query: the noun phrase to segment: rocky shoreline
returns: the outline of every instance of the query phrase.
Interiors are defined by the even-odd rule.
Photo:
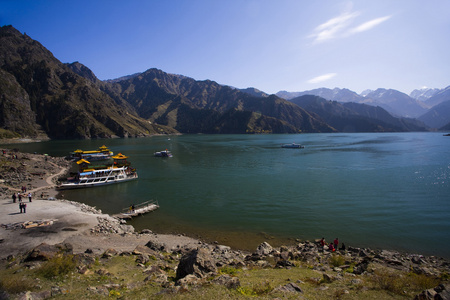
[[[2,155],[0,196],[7,211],[11,206],[10,195],[12,191],[19,191],[17,187],[24,186],[36,196],[44,194],[47,200],[35,200],[29,205],[37,208],[42,204],[41,211],[31,213],[42,213],[58,206],[72,217],[77,214],[76,221],[81,217],[87,218],[79,225],[69,218],[64,226],[57,226],[65,221],[65,215],[60,216],[58,221],[45,228],[9,228],[2,226],[0,247],[3,253],[11,253],[1,259],[2,268],[25,267],[42,264],[60,256],[71,256],[77,263],[76,269],[79,274],[87,274],[95,268],[94,263],[96,259],[109,259],[119,256],[128,256],[145,275],[145,282],[151,282],[159,288],[161,293],[181,293],[196,288],[217,284],[233,290],[238,290],[241,286],[240,277],[224,273],[224,269],[243,270],[264,269],[269,270],[306,268],[314,271],[321,275],[317,280],[317,286],[350,280],[355,280],[351,285],[357,285],[372,277],[381,269],[402,274],[414,274],[436,279],[440,282],[436,287],[425,289],[416,299],[450,299],[450,263],[445,259],[432,256],[413,255],[390,251],[351,247],[333,252],[321,246],[319,241],[298,241],[293,245],[273,247],[267,242],[261,243],[254,252],[230,249],[227,245],[209,244],[181,235],[163,235],[154,233],[147,229],[136,234],[134,227],[102,213],[100,210],[78,202],[54,199],[54,182],[58,175],[67,170],[69,166],[68,162],[61,158],[56,158],[35,154],[24,154],[8,150]],[[43,299],[56,295],[67,287],[59,286],[54,289],[16,294],[21,299]],[[284,285],[273,287],[271,293],[297,293],[301,295],[304,289],[301,282],[291,282]],[[104,286],[92,286],[87,289],[93,293],[108,295],[112,287]],[[19,241],[17,234],[10,235],[13,231],[21,235],[25,234],[23,246],[19,252],[16,248],[6,249]],[[3,226],[5,220],[16,220],[19,216],[23,218],[25,214],[20,215],[8,211],[2,218]],[[26,236],[25,231],[34,232],[35,236]],[[29,240],[35,238],[35,244],[30,244]],[[344,288],[344,294],[353,292]],[[60,239],[55,239],[55,235],[60,235]],[[140,288],[137,285],[128,289]],[[3,293],[10,295],[4,288]]]
[[[188,245],[171,247],[159,240],[150,238],[155,235],[148,231],[137,234],[132,232],[132,227],[125,228],[119,223],[99,218],[99,224],[90,231],[96,235],[140,235],[147,243],[137,246],[131,251],[120,251],[114,248],[109,248],[97,255],[89,246],[83,253],[75,253],[71,243],[61,243],[53,245],[43,243],[24,253],[10,256],[0,262],[5,269],[20,266],[27,268],[34,268],[57,257],[68,256],[76,262],[76,272],[83,275],[94,274],[105,276],[112,276],[108,269],[95,267],[96,260],[110,260],[116,257],[128,257],[146,278],[123,287],[119,282],[85,287],[89,293],[102,295],[108,297],[112,290],[124,289],[129,290],[138,289],[149,283],[158,287],[160,293],[171,295],[187,293],[192,290],[218,284],[230,290],[239,290],[241,287],[240,276],[234,276],[234,271],[227,275],[227,270],[272,270],[306,268],[316,271],[317,277],[313,277],[314,284],[326,289],[334,283],[351,282],[351,286],[363,286],[367,280],[377,276],[381,270],[389,270],[381,275],[389,280],[409,274],[415,274],[437,279],[439,283],[436,287],[427,289],[417,294],[414,299],[450,299],[449,262],[440,258],[415,255],[406,255],[391,251],[366,249],[350,247],[346,250],[328,251],[321,246],[319,241],[312,242],[306,241],[294,245],[275,248],[266,242],[259,245],[253,253],[232,249],[224,245],[213,245],[200,242]],[[56,285],[49,290],[32,292],[28,291],[18,295],[18,299],[45,299],[63,293],[69,293],[67,286]],[[303,295],[305,281],[300,280],[272,287],[269,293],[274,293]],[[353,292],[349,289],[341,292],[348,295]]]

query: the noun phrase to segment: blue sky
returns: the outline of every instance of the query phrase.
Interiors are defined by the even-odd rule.
[[[409,94],[414,89],[424,87],[442,88],[450,86],[450,0],[389,0],[365,1],[241,0],[214,1],[200,0],[150,0],[146,1],[82,0],[72,1],[44,0],[40,1],[0,0],[0,25],[12,25],[21,32],[40,42],[62,62],[78,61],[88,67],[102,80],[116,78],[156,67],[168,73],[181,74],[199,80],[210,80],[239,88],[254,87],[271,94],[283,90],[292,92],[324,87],[348,88],[358,93],[366,89],[393,88]]]

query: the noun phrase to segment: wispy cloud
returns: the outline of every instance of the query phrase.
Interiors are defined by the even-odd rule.
[[[313,78],[307,81],[307,83],[314,84],[323,82],[328,80],[336,76],[338,74],[336,73],[327,73]]]
[[[320,42],[338,37],[350,25],[354,18],[356,18],[360,13],[355,12],[353,13],[344,13],[337,17],[333,18],[322,24],[316,27],[314,31],[310,36],[314,39],[315,42]]]
[[[350,30],[352,31],[349,32],[353,33],[357,33],[369,30],[378,25],[386,21],[392,17],[393,16],[384,16],[386,17],[382,17],[371,20],[364,23]]]
[[[318,43],[326,41],[331,39],[342,38],[347,37],[351,35],[369,30],[390,19],[393,16],[386,16],[373,19],[365,22],[355,27],[353,24],[355,20],[361,13],[356,11],[354,12],[345,12],[338,16],[331,19],[320,25],[315,28],[313,32],[309,37],[313,39],[314,43]]]

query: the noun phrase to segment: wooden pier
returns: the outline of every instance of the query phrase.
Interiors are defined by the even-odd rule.
[[[151,212],[159,208],[158,202],[156,201],[147,201],[134,206],[134,208],[132,207],[127,208],[123,209],[122,213],[116,214],[112,216],[119,219],[131,219],[131,218]]]

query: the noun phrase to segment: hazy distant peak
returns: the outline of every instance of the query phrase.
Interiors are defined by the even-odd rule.
[[[326,88],[320,88],[307,91],[299,92],[293,92],[279,91],[276,95],[282,98],[289,100],[300,96],[307,95],[313,95],[321,97],[328,100],[338,101],[345,102],[357,102],[361,97],[355,92],[345,88],[338,88],[336,87],[332,89]]]
[[[426,88],[417,89],[413,90],[410,94],[409,96],[417,100],[421,101],[425,101],[437,94],[437,93],[441,91],[441,89],[433,88],[428,88],[424,87]]]
[[[374,91],[375,90],[367,89],[363,91],[360,93],[360,96],[366,97],[366,96]]]
[[[389,97],[409,97],[408,95],[404,93],[394,89],[392,89],[378,88],[378,89],[366,95],[367,98],[379,99]]]

